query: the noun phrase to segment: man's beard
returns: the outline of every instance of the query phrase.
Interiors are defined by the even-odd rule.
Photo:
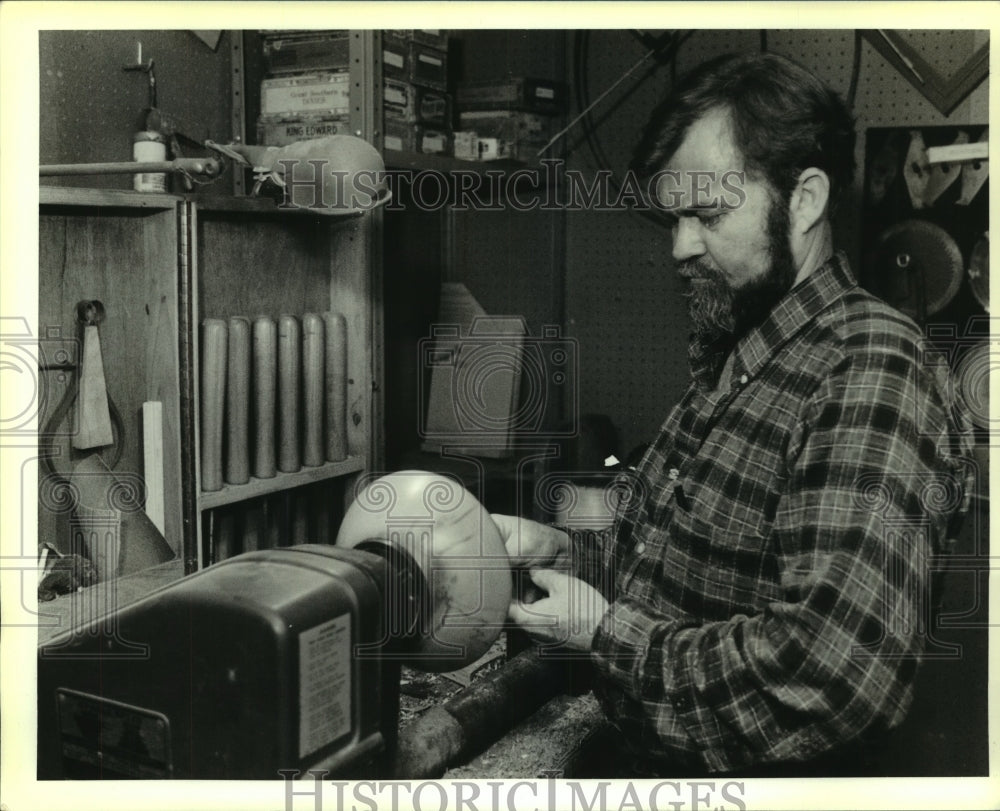
[[[761,324],[779,302],[793,286],[796,272],[789,242],[789,211],[787,202],[774,200],[770,206],[766,222],[769,250],[769,263],[767,271],[761,276],[734,288],[722,273],[700,259],[692,259],[681,263],[678,269],[681,276],[689,280],[688,307],[696,341],[704,346],[731,346],[751,329]]]

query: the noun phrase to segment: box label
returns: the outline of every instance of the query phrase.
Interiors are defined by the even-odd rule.
[[[312,139],[349,132],[349,121],[347,115],[335,118],[313,118],[307,117],[297,121],[275,121],[263,118],[258,120],[258,143],[270,146],[284,146],[299,141]]]
[[[299,633],[299,757],[303,758],[350,732],[352,725],[351,700],[352,694],[351,671],[351,645],[350,614],[345,614]]]
[[[261,91],[262,115],[270,116],[328,111],[336,113],[348,113],[350,104],[348,74],[333,74],[329,77],[298,77],[287,79],[263,80]]]
[[[446,151],[447,145],[447,137],[442,134],[430,132],[424,134],[421,141],[421,151],[424,153],[438,153]]]
[[[384,103],[405,107],[408,105],[409,100],[406,87],[385,82],[383,89],[383,99]]]

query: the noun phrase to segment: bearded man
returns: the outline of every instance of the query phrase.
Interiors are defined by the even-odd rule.
[[[810,72],[775,54],[715,59],[681,81],[651,124],[643,145],[645,172],[657,179],[673,222],[673,260],[685,282],[694,330],[689,349],[692,381],[633,474],[631,492],[606,531],[587,533],[498,515],[513,563],[525,567],[547,596],[531,604],[515,599],[509,616],[540,642],[586,652],[594,672],[594,691],[628,752],[627,769],[607,765],[609,776],[711,773],[758,774],[845,774],[858,766],[860,756],[906,715],[926,631],[932,562],[945,548],[967,501],[971,464],[969,425],[952,401],[942,368],[923,364],[917,325],[859,288],[843,254],[834,250],[830,217],[836,196],[852,188],[854,125],[842,101]],[[734,205],[733,177],[743,180]]]

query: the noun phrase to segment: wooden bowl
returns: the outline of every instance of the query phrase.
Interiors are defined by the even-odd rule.
[[[513,589],[507,552],[499,531],[486,509],[458,481],[436,473],[409,470],[391,473],[367,483],[347,510],[336,540],[337,546],[371,548],[380,544],[403,549],[418,566],[427,586],[418,639],[407,655],[408,664],[427,671],[445,672],[463,667],[481,657],[498,637],[505,621]],[[400,607],[411,595],[387,593],[386,617],[390,621],[406,612]]]

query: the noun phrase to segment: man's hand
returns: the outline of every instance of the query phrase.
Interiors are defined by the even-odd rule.
[[[551,569],[531,569],[530,574],[533,582],[548,594],[530,604],[514,600],[511,604],[508,614],[509,619],[524,629],[536,641],[579,651],[590,651],[593,636],[608,607],[607,601],[596,589],[579,579]]]
[[[553,527],[528,519],[501,514],[492,514],[491,517],[499,529],[507,550],[512,569],[536,566],[568,568],[570,560],[570,542],[566,533]]]

